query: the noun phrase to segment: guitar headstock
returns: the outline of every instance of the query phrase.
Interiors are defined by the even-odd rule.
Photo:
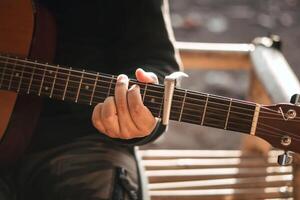
[[[288,151],[292,151],[300,154],[300,106],[293,104],[276,104],[278,105],[262,106],[259,113],[256,131],[255,135],[269,142],[274,147]]]

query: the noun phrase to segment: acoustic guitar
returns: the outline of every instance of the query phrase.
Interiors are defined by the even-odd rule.
[[[300,127],[300,107],[293,104],[261,105],[256,103],[188,90],[175,88],[171,109],[170,119],[175,121],[189,123],[237,132],[259,137],[266,140],[275,147],[282,149],[300,153],[300,135],[297,134]],[[9,120],[13,115],[13,109],[17,95],[23,97],[27,96],[45,97],[58,100],[93,106],[114,94],[114,89],[116,82],[116,76],[87,70],[48,64],[34,60],[21,58],[14,56],[16,53],[26,57],[26,53],[14,52],[4,49],[4,45],[0,40],[0,51],[11,54],[0,54],[0,87],[1,93],[0,114],[0,140],[5,141],[8,136],[11,125]],[[142,98],[144,103],[150,110],[155,117],[161,118],[163,112],[164,86],[160,85],[141,83],[134,80],[130,80],[130,85],[135,84],[140,85]],[[7,0],[6,4],[14,4]],[[28,35],[28,40],[32,40]],[[30,46],[30,42],[26,43]],[[0,8],[3,8],[0,3]]]

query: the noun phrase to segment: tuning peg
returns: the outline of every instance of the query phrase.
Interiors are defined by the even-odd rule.
[[[291,97],[290,102],[291,103],[296,105],[300,105],[300,94],[295,94]]]
[[[289,153],[285,151],[283,154],[278,156],[278,160],[277,161],[279,165],[283,166],[290,165],[292,162],[292,157],[293,156],[289,155]]]

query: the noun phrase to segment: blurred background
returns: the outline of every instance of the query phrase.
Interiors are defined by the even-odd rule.
[[[175,35],[176,40],[190,42],[250,43],[255,37],[266,36],[272,34],[276,34],[280,36],[283,43],[282,51],[287,60],[298,77],[300,79],[300,0],[169,0],[171,20]],[[239,149],[243,135],[238,133],[197,126],[194,125],[172,122],[166,134],[154,143],[149,145],[150,148],[177,149]],[[190,77],[182,81],[182,87],[184,88],[241,99],[246,99],[249,85],[249,75],[247,72],[235,71],[212,71],[186,70]]]

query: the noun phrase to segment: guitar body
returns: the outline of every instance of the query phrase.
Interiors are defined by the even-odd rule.
[[[0,3],[0,22],[1,26],[0,33],[0,52],[4,52],[10,54],[15,54],[21,57],[27,57],[29,54],[30,48],[33,32],[33,23],[34,21],[32,8],[31,1],[19,1],[2,0]],[[17,97],[16,93],[5,91],[0,91],[0,139],[4,138],[3,137],[13,110]]]
[[[42,7],[35,10],[32,0],[22,0],[18,1],[4,0],[0,0],[0,53],[14,55],[19,57],[41,59],[46,61],[50,61],[54,58],[55,36],[55,26],[54,21],[49,14]],[[18,95],[14,92],[0,90],[0,167],[7,166],[15,162],[24,152],[30,141],[31,136],[39,115],[42,100],[36,97],[23,95]]]

